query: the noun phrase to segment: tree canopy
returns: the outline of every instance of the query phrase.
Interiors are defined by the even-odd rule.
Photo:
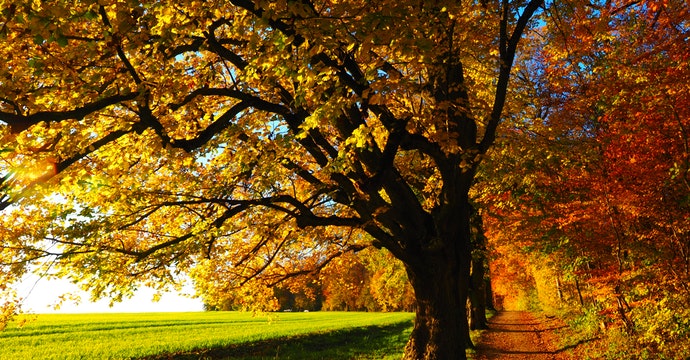
[[[588,301],[603,319],[654,350],[674,354],[663,338],[681,338],[688,324],[675,318],[687,308],[690,243],[688,232],[690,155],[688,149],[688,9],[684,1],[634,1],[546,2],[537,0],[455,1],[114,1],[52,1],[19,3],[0,0],[0,56],[6,61],[0,72],[0,291],[30,271],[72,279],[95,296],[122,299],[144,284],[164,291],[190,275],[205,298],[223,302],[230,293],[261,309],[275,309],[275,286],[285,281],[306,291],[317,273],[353,264],[353,253],[385,248],[402,264],[415,295],[417,320],[405,352],[408,359],[464,358],[464,348],[470,345],[465,300],[476,295],[486,247],[495,255],[491,267],[501,289],[513,266],[522,266],[520,280],[544,292],[546,279],[560,273],[558,295],[570,288],[583,309]],[[17,309],[11,301],[0,315],[0,324]],[[469,221],[479,206],[484,222]],[[352,268],[348,276],[361,277],[365,267]],[[376,297],[397,301],[382,289]],[[371,256],[370,261],[389,262],[390,258]],[[344,292],[331,282],[329,291]]]
[[[409,358],[459,358],[469,340],[463,306],[468,287],[470,241],[468,192],[479,162],[496,138],[518,45],[542,1],[449,2],[387,1],[187,1],[181,2],[55,1],[20,3],[3,2],[0,54],[7,65],[0,70],[0,118],[2,125],[2,250],[3,282],[15,279],[33,266],[80,283],[97,297],[122,298],[141,284],[164,288],[189,271],[200,281],[221,283],[228,289],[242,286],[258,303],[279,280],[316,272],[343,254],[370,246],[384,247],[404,263],[417,297],[418,319],[406,353]]]
[[[530,293],[548,307],[566,309],[586,318],[579,323],[593,324],[593,334],[614,345],[605,353],[591,356],[631,358],[686,358],[690,353],[687,346],[690,268],[690,199],[688,131],[690,124],[690,71],[687,45],[690,14],[684,2],[660,2],[609,3],[582,8],[560,4],[551,7],[551,28],[529,53],[539,70],[515,78],[541,95],[529,98],[538,115],[512,122],[487,163],[473,194],[484,206],[490,246],[496,257],[491,271],[497,292],[513,298],[505,299],[509,306],[527,302]]]

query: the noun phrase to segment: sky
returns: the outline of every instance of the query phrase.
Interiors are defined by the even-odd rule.
[[[22,311],[39,314],[44,313],[85,313],[118,312],[167,312],[190,311],[203,311],[203,304],[201,300],[184,296],[180,293],[165,293],[157,303],[152,301],[154,290],[147,288],[140,289],[133,298],[125,300],[110,307],[108,298],[94,303],[89,301],[89,294],[82,291],[75,285],[65,280],[54,280],[38,279],[38,277],[29,277],[16,287],[19,296],[23,298]],[[77,304],[68,300],[57,309],[53,307],[59,300],[59,296],[65,293],[72,293],[79,296],[82,300]],[[183,293],[194,293],[190,285],[183,289]]]

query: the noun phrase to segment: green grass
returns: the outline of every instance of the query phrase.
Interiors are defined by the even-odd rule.
[[[411,329],[413,313],[368,313],[334,312],[284,313],[253,317],[251,313],[225,312],[189,313],[78,314],[43,314],[21,328],[10,325],[4,332],[0,332],[0,359],[134,359],[138,358],[159,359],[294,359],[368,359],[399,358]]]

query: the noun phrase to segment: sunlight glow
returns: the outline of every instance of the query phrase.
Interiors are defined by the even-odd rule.
[[[153,301],[155,290],[148,288],[143,288],[138,291],[133,298],[125,300],[110,307],[108,299],[103,299],[96,302],[89,302],[89,294],[81,290],[75,285],[65,280],[50,280],[42,279],[37,281],[36,276],[25,280],[17,288],[20,296],[23,297],[22,310],[31,313],[103,313],[158,312],[180,312],[203,311],[203,305],[201,300],[183,295],[193,293],[193,289],[191,285],[186,286],[181,292],[164,293],[158,302]],[[59,307],[55,307],[60,301],[60,297],[64,294],[69,294]]]

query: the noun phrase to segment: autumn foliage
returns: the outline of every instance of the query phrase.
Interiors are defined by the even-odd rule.
[[[687,353],[690,265],[690,193],[688,5],[679,0],[560,2],[525,1],[215,1],[145,2],[58,0],[26,3],[0,1],[0,57],[5,61],[0,71],[0,285],[4,291],[29,272],[70,279],[98,298],[123,299],[144,285],[166,292],[190,276],[208,305],[278,310],[281,297],[305,303],[319,299],[326,309],[415,309],[418,318],[405,352],[406,359],[464,358],[464,348],[471,346],[466,299],[474,316],[493,288],[497,307],[541,306],[578,313],[621,345],[621,353],[635,349],[670,357]],[[12,295],[1,316],[8,320],[18,309]]]
[[[416,298],[417,320],[405,352],[408,359],[464,357],[464,348],[471,345],[465,308],[471,261],[469,190],[484,154],[491,148],[503,117],[513,68],[523,37],[533,26],[535,16],[543,12],[542,0],[444,2],[394,1],[219,1],[145,2],[58,0],[26,3],[1,2],[0,53],[6,64],[0,71],[0,114],[1,126],[0,201],[3,244],[0,265],[10,281],[28,270],[74,280],[98,298],[123,299],[143,284],[162,290],[174,288],[189,274],[204,292],[219,297],[232,289],[258,308],[272,309],[271,290],[281,282],[312,276],[365,247],[385,248],[403,264]]]
[[[319,273],[283,281],[278,285],[266,288],[260,293],[254,289],[250,291],[229,287],[225,283],[226,278],[222,276],[217,277],[215,282],[210,282],[206,279],[196,281],[198,296],[203,299],[207,309],[220,310],[311,311],[315,310],[334,311],[413,311],[415,301],[413,292],[402,264],[388,252],[369,248],[356,253],[348,253],[335,259]],[[262,308],[257,308],[256,304],[268,304]]]
[[[685,3],[672,2],[610,3],[580,7],[557,4],[551,8],[547,42],[533,52],[535,71],[520,78],[539,93],[539,100],[530,106],[537,115],[531,118],[518,118],[494,154],[495,160],[509,166],[500,174],[487,171],[487,188],[477,192],[489,209],[489,235],[497,258],[492,267],[495,291],[503,293],[506,307],[540,305],[548,308],[570,310],[590,324],[588,338],[604,335],[609,349],[589,349],[614,358],[686,358],[690,353],[688,346],[690,295],[690,154],[688,144],[690,120],[690,53],[687,48],[689,12]]]

